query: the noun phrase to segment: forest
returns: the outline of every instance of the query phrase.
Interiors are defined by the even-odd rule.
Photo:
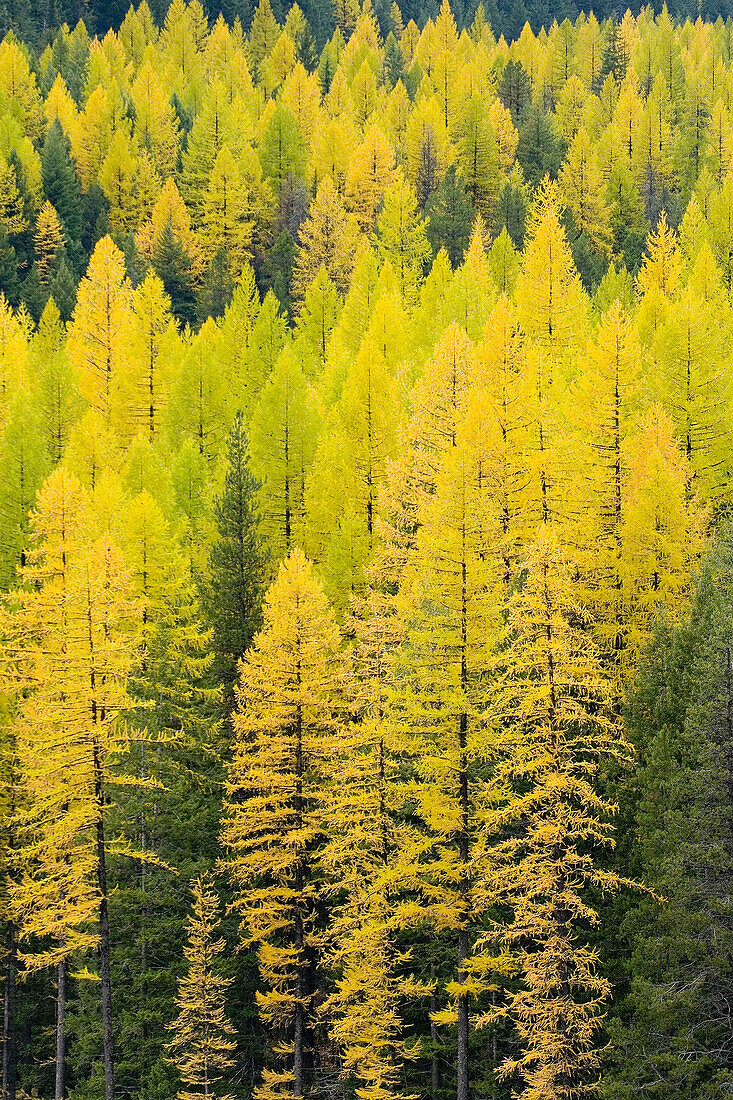
[[[322,8],[213,13],[178,0],[161,16],[143,1],[111,29],[62,24],[42,36],[18,23],[0,42],[0,946],[3,1100],[581,1100],[724,1100],[733,1086],[733,24],[653,12],[576,16],[504,37],[490,9],[454,15],[447,0],[428,19],[349,0]]]

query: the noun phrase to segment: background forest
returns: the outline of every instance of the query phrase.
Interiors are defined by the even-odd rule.
[[[47,33],[28,10],[0,45],[0,697],[0,840],[4,1098],[315,1097],[568,1100],[599,1090],[610,1100],[729,1097],[733,1075],[731,874],[733,866],[733,391],[731,387],[733,240],[732,22],[675,22],[666,10],[520,27],[508,46],[495,10],[461,13],[460,31],[447,3],[419,28],[410,13],[342,0],[333,9],[232,11],[212,22],[197,1],[175,0],[159,24],[144,1],[101,38],[82,23]]]

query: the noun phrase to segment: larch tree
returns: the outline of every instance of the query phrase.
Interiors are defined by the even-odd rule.
[[[325,363],[329,338],[338,320],[341,304],[339,295],[335,285],[326,270],[325,264],[322,265],[306,290],[297,323],[298,334],[307,340],[321,360]]]
[[[681,609],[681,598],[689,589],[691,572],[702,546],[709,513],[690,492],[690,467],[675,438],[673,422],[661,407],[655,405],[642,419],[636,432],[628,437],[625,444],[626,456],[622,503],[622,538],[625,551],[622,560],[622,591],[627,609],[629,658],[636,658],[648,639],[655,620],[659,614],[673,615]]]
[[[213,257],[219,249],[223,249],[227,254],[233,275],[238,278],[246,261],[250,259],[253,225],[252,212],[249,208],[248,199],[233,152],[229,145],[225,144],[218,152],[212,168],[207,190],[202,203],[202,224],[204,249],[209,258]]]
[[[18,1080],[19,1029],[18,1025],[19,987],[21,976],[21,962],[19,958],[17,921],[12,902],[12,881],[20,869],[18,858],[18,826],[24,800],[24,793],[20,780],[17,751],[16,707],[13,699],[6,696],[4,683],[0,706],[0,760],[2,764],[2,781],[0,785],[0,914],[4,925],[3,962],[3,1023],[2,1088],[4,1100],[16,1100]]]
[[[13,310],[4,295],[0,291],[0,423],[4,424],[10,402],[16,388],[25,381],[25,372],[28,356],[28,343],[27,336],[19,317]]]
[[[153,443],[161,431],[161,418],[181,357],[181,350],[174,321],[171,314],[171,304],[162,281],[154,274],[149,274],[133,292],[130,325],[130,349],[125,357],[120,384],[121,402],[125,411],[125,426],[129,434],[141,432]]]
[[[641,351],[635,330],[618,299],[602,317],[596,334],[579,360],[579,374],[573,390],[577,436],[583,479],[572,505],[575,512],[572,522],[578,532],[576,547],[583,560],[579,564],[586,585],[585,602],[594,619],[598,638],[606,653],[619,658],[624,647],[625,617],[622,587],[623,565],[623,502],[626,484],[627,441],[633,430],[634,418],[642,406]],[[594,517],[588,525],[588,514]]]
[[[399,408],[396,385],[383,356],[371,335],[367,334],[345,380],[341,397],[332,411],[331,424],[320,436],[307,491],[308,543],[318,561],[322,563],[328,582],[328,590],[340,607],[348,598],[349,592],[357,591],[364,585],[363,570],[374,553],[377,537],[377,507],[381,491],[386,484],[388,462],[396,454],[399,420]]]
[[[379,553],[381,582],[389,586],[398,584],[403,567],[419,526],[421,508],[434,492],[435,481],[443,456],[457,445],[458,431],[466,412],[467,394],[474,362],[475,350],[462,327],[454,324],[449,326],[442,334],[420,380],[414,387],[410,398],[411,416],[407,427],[403,452],[391,465],[380,511],[383,524],[383,546]]]
[[[187,924],[188,942],[184,949],[188,973],[179,981],[177,998],[178,1016],[169,1026],[174,1034],[168,1046],[169,1056],[179,1073],[183,1086],[178,1093],[178,1100],[207,1100],[214,1096],[226,1100],[218,1086],[226,1072],[234,1067],[236,1044],[234,1030],[226,1014],[225,997],[232,980],[217,973],[217,960],[225,948],[225,941],[219,935],[219,901],[212,884],[202,876],[192,883],[193,905]]]
[[[509,990],[500,1012],[508,1012],[517,1028],[521,1052],[505,1060],[501,1075],[523,1081],[523,1095],[534,1100],[570,1100],[593,1089],[600,1061],[600,1025],[611,987],[598,968],[598,950],[584,942],[588,927],[599,921],[588,894],[591,889],[610,890],[620,885],[616,874],[605,869],[594,850],[613,844],[611,820],[614,807],[598,792],[597,772],[603,760],[625,765],[631,753],[610,711],[610,691],[594,643],[583,628],[584,610],[573,589],[574,566],[552,529],[544,525],[524,550],[525,585],[508,602],[508,638],[498,660],[496,686],[492,696],[493,720],[501,726],[504,759],[498,761],[493,779],[500,804],[496,819],[506,837],[494,845],[488,886],[511,907],[513,917],[498,933],[519,967],[520,984]]]
[[[498,148],[488,108],[482,95],[474,91],[461,106],[457,126],[459,132],[458,145],[458,162],[475,210],[479,212],[488,220],[491,216],[494,202],[498,193],[497,181],[500,177]]]
[[[293,114],[279,99],[263,133],[259,154],[264,174],[271,184],[276,195],[279,195],[288,177],[301,178],[305,175],[306,159],[303,137]]]
[[[346,671],[346,692],[354,719],[341,731],[337,770],[344,780],[333,787],[326,802],[328,829],[322,861],[335,903],[328,940],[329,962],[337,976],[328,1006],[332,1036],[342,1052],[342,1077],[353,1083],[357,1097],[384,1100],[399,1093],[405,1067],[419,1055],[419,1044],[403,1033],[402,1023],[408,1004],[427,998],[430,988],[418,978],[411,950],[403,942],[419,915],[410,893],[415,881],[412,857],[416,824],[402,816],[408,795],[405,780],[412,758],[411,747],[403,743],[387,716],[391,676],[389,656],[400,631],[384,612],[380,591],[371,588],[364,596],[353,597],[345,628],[354,641]]]
[[[516,289],[517,308],[522,326],[528,338],[555,360],[563,360],[585,330],[587,314],[587,300],[578,276],[561,222],[561,202],[556,184],[545,178],[539,187]]]
[[[523,336],[512,304],[503,293],[489,316],[483,340],[476,346],[476,357],[462,430],[465,439],[473,448],[478,469],[493,502],[499,527],[495,550],[502,557],[505,583],[509,583],[515,570],[522,526],[526,475],[521,445],[526,413],[522,369],[525,350]]]
[[[77,378],[69,362],[66,350],[65,331],[58,308],[51,297],[45,307],[32,341],[30,351],[30,359],[37,384],[34,400],[40,415],[47,459],[51,466],[59,465],[69,443],[72,429],[80,415],[83,403],[78,392]]]
[[[261,987],[257,995],[260,1013],[270,1035],[270,1059],[255,1094],[262,1099],[285,1096],[303,1097],[308,1091],[307,1047],[317,1020],[315,998],[319,971],[320,903],[324,889],[319,853],[325,841],[322,799],[327,785],[333,781],[333,752],[338,740],[339,680],[339,634],[333,614],[303,552],[296,549],[283,563],[265,599],[264,626],[242,663],[234,725],[238,735],[227,787],[228,795],[222,837],[244,939],[258,946]]]
[[[709,246],[704,242],[685,285],[677,291],[669,318],[659,326],[654,346],[658,377],[655,388],[657,399],[664,402],[673,417],[691,467],[694,487],[703,499],[717,501],[726,495],[730,477],[729,445],[731,392],[723,361],[722,349],[731,330],[731,319],[720,276]]]
[[[92,255],[87,272],[79,287],[76,307],[68,338],[69,358],[79,374],[80,392],[110,429],[119,406],[118,390],[127,350],[126,334],[129,330],[131,318],[131,289],[125,275],[124,256],[108,235],[98,243]]]
[[[47,200],[39,213],[34,236],[34,246],[39,277],[44,286],[48,284],[54,271],[55,262],[63,241],[63,230],[53,205]]]
[[[270,554],[275,560],[288,555],[296,545],[302,544],[304,533],[306,476],[312,462],[315,449],[315,412],[313,394],[292,346],[286,345],[262,391],[250,423],[250,449],[253,473],[260,482],[259,508]]]
[[[347,288],[353,265],[357,236],[357,230],[352,217],[346,211],[331,178],[327,176],[319,184],[307,218],[300,230],[301,245],[296,262],[293,287],[296,298],[304,298],[308,288],[322,265],[342,295]]]
[[[118,718],[128,703],[126,684],[136,644],[130,629],[133,607],[128,575],[110,538],[96,534],[82,487],[62,466],[44,484],[31,520],[34,545],[21,576],[27,586],[11,594],[11,652],[18,683],[24,691],[20,712],[19,763],[31,802],[22,844],[27,873],[16,882],[15,898],[22,938],[51,936],[53,945],[29,956],[27,965],[56,965],[58,971],[56,1082],[57,1100],[65,1097],[65,1006],[68,958],[76,949],[98,948],[105,1098],[114,1100],[114,1061],[106,823],[113,758],[126,740]]]
[[[162,420],[165,433],[173,440],[180,434],[195,443],[200,454],[213,470],[219,451],[227,436],[234,413],[234,395],[225,375],[220,353],[222,338],[220,329],[212,318],[208,318],[197,333],[189,338],[183,346],[182,362],[178,368],[175,379],[169,391],[169,397]]]
[[[581,126],[573,140],[559,178],[560,191],[571,213],[578,232],[585,234],[600,253],[605,254],[610,250],[611,238],[608,209],[603,189],[603,179],[591,141],[585,128]]]
[[[385,191],[382,209],[377,219],[376,246],[382,260],[391,262],[395,273],[400,294],[404,303],[409,304],[415,300],[425,264],[430,253],[424,218],[419,217],[416,198],[410,185],[400,173],[395,180]]]
[[[0,492],[0,587],[6,589],[14,587],[18,578],[18,572],[26,563],[29,546],[30,526],[29,517],[37,493],[49,468],[49,460],[43,445],[40,411],[34,394],[25,387],[19,387],[9,407],[6,423],[0,435],[0,460],[4,472]]]
[[[420,508],[418,533],[407,557],[395,606],[403,625],[403,640],[395,658],[394,699],[388,717],[411,742],[417,769],[417,806],[427,836],[414,873],[424,880],[426,915],[438,931],[452,941],[451,973],[446,986],[449,1003],[435,1014],[436,1021],[457,1027],[456,1069],[458,1098],[466,1100],[470,1092],[469,1049],[469,1004],[482,990],[472,975],[471,956],[481,906],[473,890],[482,867],[480,833],[491,828],[491,803],[483,796],[487,778],[486,763],[492,753],[488,719],[488,702],[495,648],[502,631],[500,596],[503,580],[499,555],[494,552],[500,530],[496,508],[473,447],[458,436],[455,446],[444,454],[435,478],[435,494]]]

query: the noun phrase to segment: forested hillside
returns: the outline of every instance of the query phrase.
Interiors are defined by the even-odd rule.
[[[482,7],[460,32],[447,2],[420,30],[409,12],[340,0],[337,12],[278,10],[260,0],[249,26],[174,0],[160,27],[144,1],[102,38],[79,23],[25,43],[10,33],[0,45],[0,901],[4,1100],[210,1099],[429,1100],[724,1099],[733,1081],[733,527],[733,120],[732,23],[675,22],[667,12],[561,22],[507,44]]]

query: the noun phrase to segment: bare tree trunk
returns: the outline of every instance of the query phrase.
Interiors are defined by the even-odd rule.
[[[67,985],[67,960],[63,958],[59,961],[57,970],[56,1025],[56,1055],[55,1062],[56,1070],[55,1093],[55,1100],[64,1100],[66,1087],[66,1041],[65,1028]]]
[[[441,1085],[440,1061],[437,1046],[439,1039],[438,1027],[432,1018],[433,1014],[437,1012],[439,1007],[437,997],[433,988],[430,997],[430,1010],[431,1016],[430,1029],[432,1044],[431,1067],[431,1100],[437,1100]],[[434,985],[436,976],[435,965],[431,963],[430,973],[432,985]]]
[[[16,983],[17,953],[15,931],[15,924],[8,920],[6,935],[6,953],[3,1032],[3,1100],[15,1100],[17,1075],[16,1068]]]
[[[103,810],[102,773],[97,749],[95,745],[94,753],[95,794],[98,808],[97,829],[97,877],[100,896],[99,921],[99,945],[102,1011],[104,1076],[105,1082],[105,1100],[114,1100],[114,1069],[110,945],[109,914],[108,910]]]

